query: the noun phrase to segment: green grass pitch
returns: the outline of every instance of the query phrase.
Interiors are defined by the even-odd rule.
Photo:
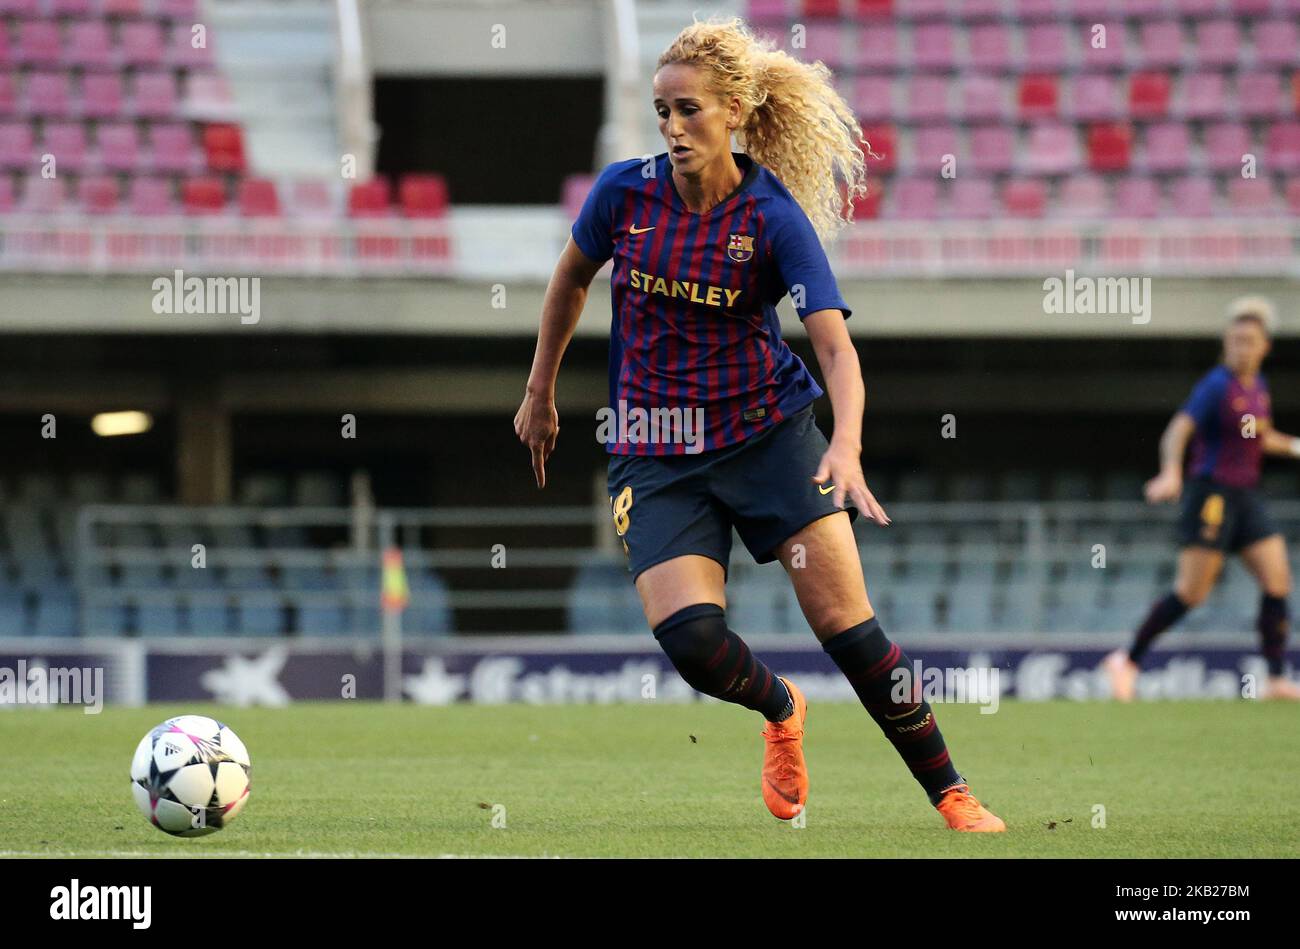
[[[1300,763],[1295,706],[1247,702],[1100,704],[1004,702],[996,714],[982,716],[975,705],[936,707],[956,763],[978,794],[1010,827],[1004,836],[948,832],[864,710],[848,703],[811,705],[806,744],[812,786],[803,829],[772,819],[760,799],[761,721],[751,712],[724,705],[425,707],[358,703],[304,704],[280,710],[165,706],[103,711],[17,709],[0,713],[0,855],[113,856],[360,855],[996,857],[1279,857],[1300,855],[1300,829],[1287,813]],[[188,711],[226,720],[247,743],[253,760],[252,800],[232,827],[203,839],[174,839],[149,826],[132,803],[127,773],[135,743],[153,724]],[[1104,806],[1105,827],[1094,827],[1094,806]]]

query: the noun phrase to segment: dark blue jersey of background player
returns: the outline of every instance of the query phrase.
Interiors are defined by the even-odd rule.
[[[1271,425],[1271,402],[1267,384],[1261,372],[1248,376],[1238,376],[1225,364],[1220,364],[1205,375],[1197,384],[1181,410],[1195,422],[1195,432],[1191,440],[1187,475],[1193,478],[1205,478],[1230,487],[1251,488],[1258,484],[1264,451],[1265,438],[1260,434]]]
[[[799,317],[828,308],[850,315],[813,226],[789,192],[771,172],[743,154],[732,154],[743,176],[739,186],[718,205],[702,215],[688,211],[677,192],[667,152],[648,160],[633,159],[612,164],[601,173],[573,226],[572,237],[583,254],[596,262],[615,259],[611,280],[612,315],[609,366],[609,404],[622,410],[702,409],[703,430],[698,441],[609,439],[606,450],[615,454],[674,454],[719,448],[742,441],[792,415],[824,393],[809,371],[782,338],[776,303],[789,292]]]

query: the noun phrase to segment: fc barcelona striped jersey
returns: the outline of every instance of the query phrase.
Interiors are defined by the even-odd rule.
[[[1231,487],[1250,488],[1258,484],[1263,457],[1263,448],[1257,425],[1271,418],[1271,401],[1267,383],[1262,375],[1257,375],[1250,387],[1245,386],[1225,365],[1221,364],[1201,378],[1181,410],[1195,420],[1196,428],[1190,447],[1189,474],[1193,477],[1204,477]],[[1247,426],[1247,415],[1255,420],[1255,425]]]
[[[583,254],[598,263],[613,258],[609,385],[610,411],[620,424],[608,426],[607,451],[614,454],[678,455],[710,450],[740,442],[791,415],[824,393],[810,373],[781,336],[776,304],[789,292],[798,317],[832,307],[850,315],[810,220],[776,176],[742,153],[733,154],[744,179],[730,196],[703,215],[686,209],[673,181],[667,152],[654,157],[613,163],[602,171],[571,230],[574,241]],[[667,434],[674,418],[696,421],[698,434],[686,439]]]

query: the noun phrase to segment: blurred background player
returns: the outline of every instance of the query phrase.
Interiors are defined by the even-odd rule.
[[[676,670],[697,691],[758,711],[768,720],[761,793],[772,814],[787,821],[802,811],[809,789],[802,746],[807,704],[797,687],[773,674],[727,626],[725,585],[733,525],[757,562],[782,561],[810,627],[952,829],[1003,832],[1006,826],[975,799],[951,760],[930,705],[909,688],[897,699],[895,670],[912,673],[908,657],[886,637],[869,602],[846,499],[881,526],[889,520],[866,486],[860,460],[864,389],[857,355],[844,324],[849,314],[819,240],[848,223],[837,175],[860,191],[864,177],[861,130],[821,64],[805,64],[756,40],[740,20],[693,24],[658,58],[653,101],[668,152],[653,159],[616,162],[605,169],[580,212],[547,294],[534,364],[514,429],[531,451],[538,487],[559,430],[554,394],[560,359],[583,309],[588,286],[605,260],[614,257],[609,405],[647,412],[667,408],[703,418],[702,442],[609,440],[608,493],[647,621]],[[815,424],[810,404],[824,392],[781,337],[775,304],[788,292],[807,330],[831,396],[836,423],[829,445]],[[732,134],[747,154],[731,152]]]
[[[1269,674],[1262,697],[1299,700],[1300,689],[1285,676],[1284,653],[1288,631],[1291,578],[1285,542],[1270,518],[1257,486],[1264,454],[1300,456],[1300,439],[1277,431],[1272,424],[1270,394],[1260,368],[1270,349],[1277,318],[1272,303],[1263,297],[1243,297],[1230,304],[1220,364],[1203,376],[1164,432],[1160,444],[1161,472],[1145,484],[1146,499],[1153,504],[1182,499],[1177,531],[1180,551],[1174,588],[1152,606],[1128,650],[1116,650],[1105,661],[1114,696],[1122,702],[1134,699],[1141,662],[1157,636],[1206,599],[1223,569],[1225,554],[1237,553],[1259,584],[1261,597],[1256,627]],[[1184,452],[1191,442],[1187,482],[1184,486]]]

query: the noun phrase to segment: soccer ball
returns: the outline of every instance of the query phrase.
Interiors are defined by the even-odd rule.
[[[173,836],[197,837],[215,832],[233,821],[247,802],[250,788],[251,762],[245,745],[228,726],[212,718],[194,715],[184,715],[166,721],[151,730],[137,746],[130,768],[131,787],[136,804],[153,825]]]

